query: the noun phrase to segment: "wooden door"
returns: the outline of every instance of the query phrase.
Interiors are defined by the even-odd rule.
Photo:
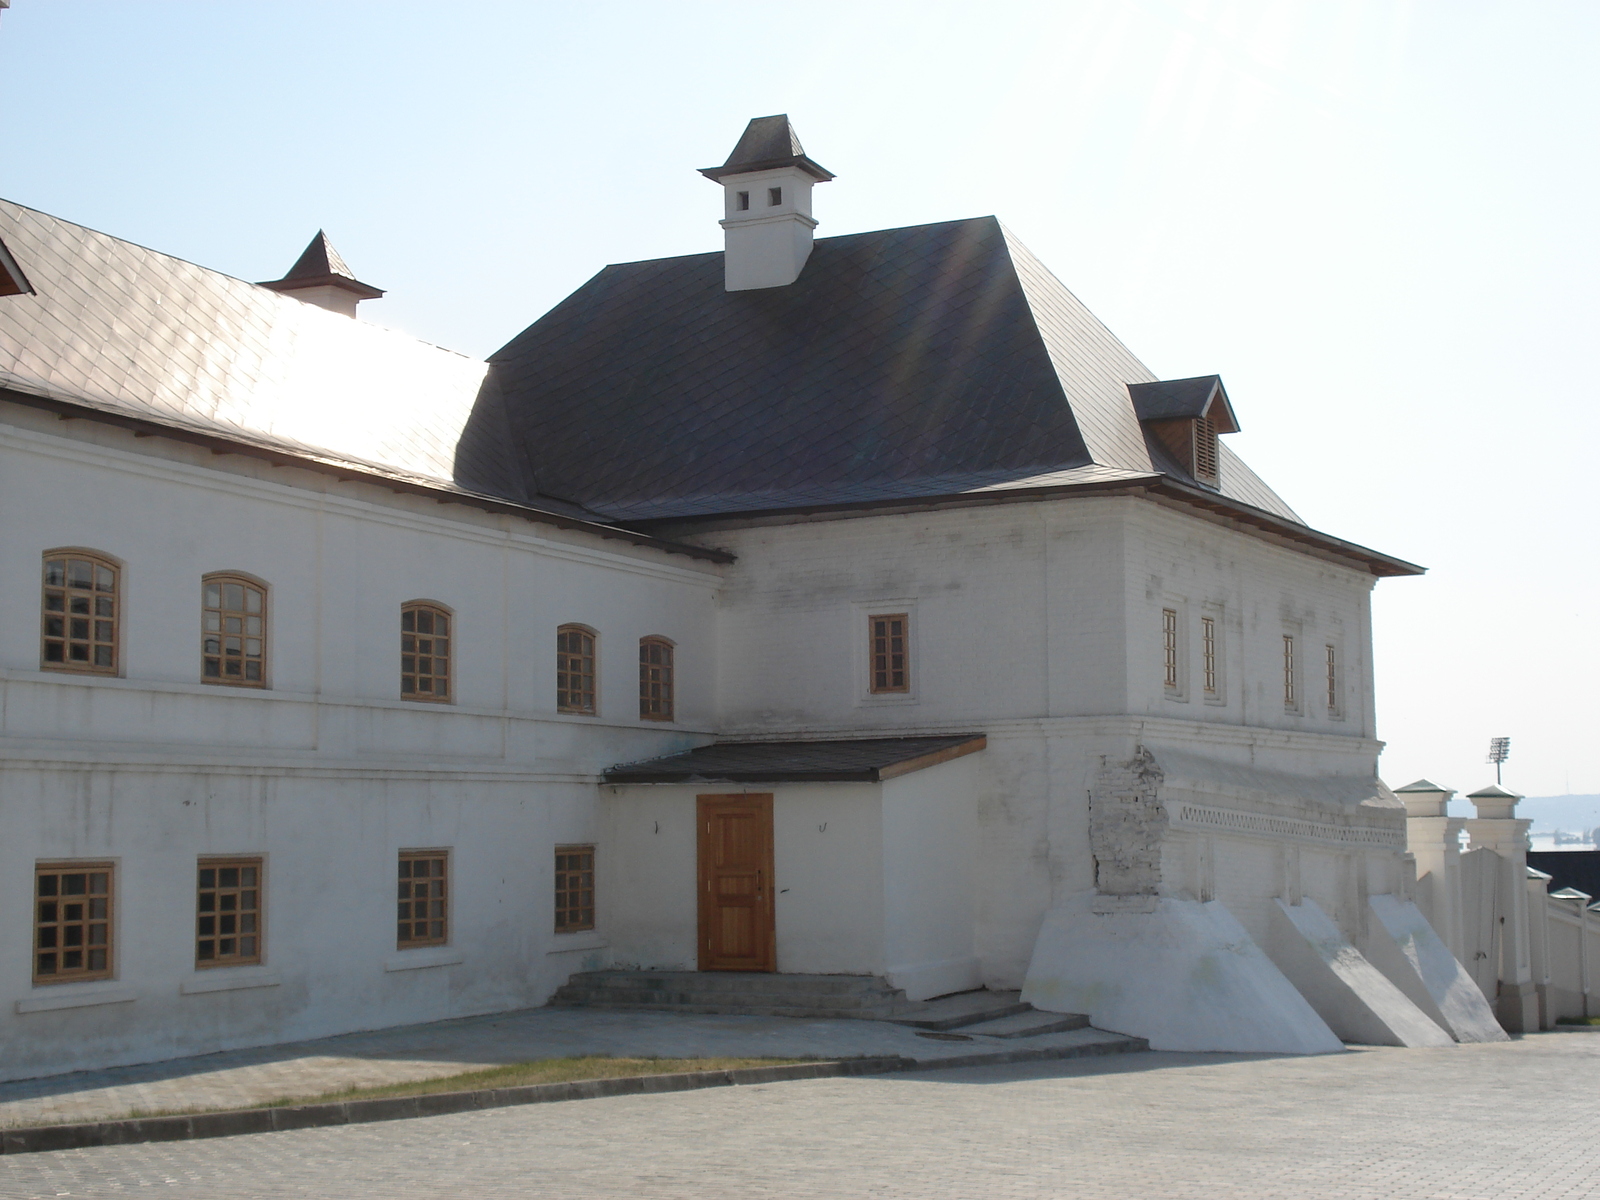
[[[773,819],[771,794],[720,794],[698,796],[699,968],[705,970],[776,971],[773,871]]]

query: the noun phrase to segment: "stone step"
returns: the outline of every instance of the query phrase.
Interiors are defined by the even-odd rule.
[[[1089,1025],[1088,1016],[1081,1014],[1062,1014],[1031,1010],[961,1027],[963,1033],[1001,1038],[1023,1038],[1084,1028]]]
[[[703,1015],[766,1016],[818,1020],[884,1020],[890,1018],[895,1010],[886,1006],[883,1010],[867,1009],[818,1010],[810,1007],[772,1006],[756,1006],[725,1002],[714,1004],[658,1004],[610,1003],[599,1005],[562,1003],[552,999],[550,1007],[602,1008],[606,1011],[625,1012],[668,1012]]]
[[[721,1004],[774,1007],[802,1007],[819,1011],[847,1013],[868,1009],[885,1012],[892,1011],[896,1002],[892,994],[879,997],[823,995],[806,995],[802,993],[751,989],[743,992],[686,990],[663,988],[584,988],[567,985],[559,989],[551,998],[551,1003],[566,1006],[610,1007],[623,1004],[676,1007],[688,1005],[705,1007]]]
[[[770,973],[730,972],[612,971],[579,972],[569,979],[567,987],[669,990],[743,993],[754,990],[770,993],[789,993],[811,995],[892,995],[898,992],[881,978],[869,976],[805,975],[786,975]]]
[[[908,1002],[901,1014],[888,1018],[894,1022],[925,1030],[940,1031],[962,1028],[980,1023],[1032,1012],[1032,1006],[1020,1001],[1020,992],[978,990],[919,1002]]]

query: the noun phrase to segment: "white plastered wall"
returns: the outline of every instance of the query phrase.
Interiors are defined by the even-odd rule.
[[[975,987],[982,983],[973,951],[973,870],[975,836],[974,755],[876,783],[784,783],[739,785],[636,784],[601,788],[604,920],[615,965],[689,971],[697,967],[696,804],[698,795],[760,793],[773,795],[774,872],[777,969],[784,973],[883,974],[915,999]]]
[[[0,435],[0,595],[0,847],[0,909],[29,912],[34,862],[43,859],[114,860],[118,904],[115,978],[79,984],[34,986],[28,921],[0,922],[0,1077],[85,1068],[538,1004],[574,970],[605,961],[604,930],[561,937],[553,932],[553,846],[598,840],[595,781],[609,764],[673,752],[708,739],[713,705],[715,567],[709,563],[299,471],[7,407]],[[65,545],[99,550],[123,562],[123,672],[114,679],[39,670],[40,563],[43,551]],[[220,853],[266,859],[266,960],[261,967],[194,970],[195,858]],[[268,691],[200,684],[200,575],[230,568],[261,577],[269,586]],[[406,599],[435,599],[454,610],[456,704],[423,705],[398,698],[399,608]],[[394,916],[397,849],[448,848],[452,858],[452,939],[445,949],[396,951]],[[555,714],[555,628],[579,620],[600,630],[601,710],[596,718]],[[676,642],[679,720],[666,726],[637,719],[637,642],[652,633]]]

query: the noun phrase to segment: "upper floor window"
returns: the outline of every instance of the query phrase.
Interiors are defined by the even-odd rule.
[[[1328,643],[1325,647],[1325,678],[1327,711],[1330,717],[1337,718],[1342,715],[1340,679],[1338,652],[1336,645]]]
[[[402,606],[402,667],[401,696],[407,699],[447,702],[451,697],[451,615],[443,607],[427,602],[411,602]]]
[[[772,187],[768,189],[769,197],[769,206],[777,206],[782,204],[783,197],[781,187]]]
[[[906,693],[910,692],[909,669],[909,642],[908,635],[909,613],[869,615],[868,619],[869,631],[869,690],[872,694],[895,693]]]
[[[674,720],[674,645],[668,640],[657,635],[640,640],[640,719],[670,721]]]
[[[119,645],[120,568],[110,559],[87,551],[61,550],[45,553],[43,563],[42,638],[41,663],[47,669],[115,675],[118,669]]]
[[[216,574],[203,578],[202,682],[252,687],[265,687],[266,589],[259,583],[238,575]]]
[[[564,625],[558,629],[557,694],[557,708],[559,712],[592,715],[596,713],[596,633],[589,628],[577,625]]]
[[[1299,696],[1296,666],[1296,653],[1295,636],[1286,633],[1282,638],[1282,668],[1283,698],[1285,710],[1294,712],[1299,710]]]
[[[1202,664],[1203,688],[1206,696],[1212,697],[1220,695],[1220,683],[1218,675],[1216,618],[1204,615],[1201,619]]]
[[[1169,692],[1177,692],[1180,684],[1179,629],[1178,611],[1172,608],[1163,608],[1162,614],[1163,656],[1163,672],[1164,688]]]
[[[736,194],[736,209],[739,211],[745,211],[750,209],[750,193],[747,191],[738,191]]]

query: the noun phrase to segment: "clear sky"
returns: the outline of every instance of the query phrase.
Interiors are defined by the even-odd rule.
[[[1489,0],[1083,0],[809,4],[279,0],[276,4],[108,0],[17,0],[0,20],[0,195],[250,280],[280,276],[321,226],[363,279],[391,291],[363,315],[469,354],[491,352],[604,264],[719,248],[720,192],[694,169],[721,162],[750,116],[789,112],[811,155],[839,176],[815,194],[822,235],[996,213],[1163,378],[1220,372],[1245,428],[1230,442],[1314,526],[1429,566],[1427,577],[1380,582],[1374,600],[1383,776],[1396,786],[1423,775],[1467,792],[1494,778],[1483,752],[1491,734],[1514,738],[1506,783],[1530,794],[1600,792],[1599,542],[1593,461],[1600,449],[1595,353],[1600,301],[1600,4]]]

